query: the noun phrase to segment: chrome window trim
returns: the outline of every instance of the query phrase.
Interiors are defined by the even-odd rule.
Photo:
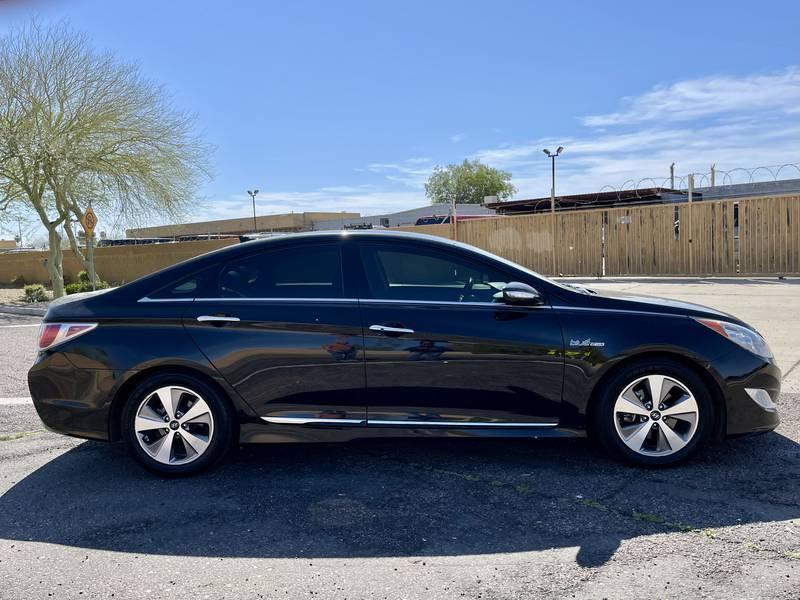
[[[362,419],[346,419],[324,418],[290,417],[259,417],[266,422],[274,424],[294,424],[298,425],[311,424],[345,424],[349,425],[366,423],[366,420]]]
[[[478,422],[472,421],[468,422],[464,421],[422,421],[400,420],[383,420],[367,419],[367,425],[383,425],[425,427],[449,427],[453,428],[472,427],[502,427],[511,428],[515,427],[532,428],[554,427],[558,426],[558,422],[545,422],[541,423],[521,422],[517,423],[511,422]]]
[[[196,298],[173,298],[155,299],[145,296],[136,301],[139,303],[152,303],[175,302],[193,302]]]
[[[555,308],[563,308],[570,309],[574,307],[552,307],[547,304],[527,305],[511,305],[500,302],[468,302],[446,301],[413,300],[374,299],[368,298],[364,299],[352,298],[306,298],[288,297],[284,298],[270,297],[255,297],[251,298],[227,297],[175,298],[155,299],[144,297],[136,301],[144,303],[183,302],[215,302],[219,303],[228,302],[240,303],[253,302],[265,302],[278,303],[283,302],[340,303],[385,304],[424,305],[456,306],[467,307],[521,308],[530,309]],[[584,309],[588,310],[618,310],[616,309]]]
[[[284,298],[270,297],[256,297],[250,298],[228,297],[218,297],[216,298],[205,297],[201,298],[196,298],[195,301],[200,302],[216,302],[220,303],[227,302],[271,302],[275,303],[286,302],[302,302],[327,303],[331,302],[342,303],[348,303],[359,302],[354,298],[294,298],[288,297]]]

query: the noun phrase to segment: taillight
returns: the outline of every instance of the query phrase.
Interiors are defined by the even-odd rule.
[[[55,346],[84,334],[92,330],[97,327],[97,323],[42,323],[39,330],[38,343],[38,347],[39,351],[47,350]]]

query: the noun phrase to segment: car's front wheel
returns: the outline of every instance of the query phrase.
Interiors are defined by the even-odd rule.
[[[199,472],[213,465],[226,455],[234,442],[235,432],[235,414],[227,400],[201,378],[181,373],[160,373],[142,382],[132,390],[122,414],[122,426],[127,443],[137,461],[150,470],[167,475],[185,475]]]
[[[680,363],[667,360],[640,362],[621,369],[600,389],[599,402],[594,408],[592,432],[608,452],[628,462],[646,466],[665,466],[679,463],[695,453],[708,437],[712,429],[714,413],[711,395],[706,385],[694,371]]]

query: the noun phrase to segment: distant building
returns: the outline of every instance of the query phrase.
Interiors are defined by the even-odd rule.
[[[695,191],[701,194],[704,200],[712,200],[750,198],[767,196],[772,197],[779,196],[800,195],[800,179],[789,179],[773,181],[720,185],[713,187],[697,187]]]
[[[126,234],[127,238],[167,238],[216,235],[239,235],[257,232],[296,232],[313,230],[316,221],[338,218],[345,220],[360,218],[360,213],[342,212],[305,212],[285,214],[257,216],[255,226],[252,217],[148,227],[127,229]]]
[[[7,250],[16,249],[18,243],[14,240],[1,240],[0,238],[0,250]]]
[[[438,216],[446,217],[450,211],[450,206],[446,204],[435,204],[405,211],[354,218],[350,217],[341,217],[333,219],[314,221],[314,230],[335,230],[351,228],[374,228],[389,227],[414,226],[419,218]],[[457,216],[493,216],[494,213],[485,207],[475,204],[457,204],[456,209]]]
[[[557,211],[578,210],[594,208],[633,205],[684,202],[688,199],[688,194],[682,191],[663,188],[649,188],[644,189],[559,196],[555,197],[555,207]],[[551,208],[551,197],[488,203],[484,206],[500,215],[516,215],[549,212]],[[693,200],[700,200],[702,195],[695,193]]]
[[[643,188],[560,196],[556,197],[556,210],[560,212],[596,208],[636,205],[684,202],[688,201],[688,191],[665,188]],[[785,180],[724,185],[717,185],[713,187],[696,187],[693,192],[693,201],[699,202],[713,200],[800,195],[800,179]],[[539,198],[487,203],[483,205],[499,215],[516,215],[549,212],[551,200],[548,196]]]

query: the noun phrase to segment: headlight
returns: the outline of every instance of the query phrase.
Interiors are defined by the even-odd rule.
[[[747,350],[760,357],[767,359],[772,359],[773,355],[767,343],[758,333],[753,330],[743,326],[724,321],[696,318],[695,320],[711,329]]]

